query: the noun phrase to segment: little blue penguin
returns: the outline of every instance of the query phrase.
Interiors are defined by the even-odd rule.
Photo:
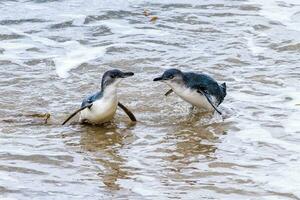
[[[81,105],[81,108],[77,110],[73,113],[62,123],[63,125],[79,112],[80,112],[79,122],[84,123],[98,124],[102,124],[111,120],[112,120],[116,112],[117,106],[119,106],[129,117],[132,121],[136,121],[136,119],[132,112],[121,103],[119,102],[117,94],[117,87],[121,80],[121,79],[129,77],[135,74],[132,72],[123,72],[117,69],[106,71],[103,75],[101,83],[101,90],[91,95],[84,99]]]
[[[173,92],[173,91],[180,97],[184,100],[193,105],[199,108],[203,108],[209,111],[216,111],[220,114],[222,114],[217,108],[223,101],[226,95],[226,83],[219,84],[211,77],[207,75],[201,73],[187,72],[183,72],[177,69],[169,69],[164,72],[162,76],[156,78],[152,81],[162,81],[172,88],[165,94],[166,96]]]

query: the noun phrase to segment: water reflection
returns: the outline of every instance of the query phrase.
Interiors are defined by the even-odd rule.
[[[171,151],[172,155],[169,158],[172,163],[176,162],[181,163],[189,164],[192,162],[197,162],[201,159],[205,158],[206,159],[212,159],[215,157],[214,154],[217,149],[218,140],[219,136],[225,134],[225,130],[224,123],[215,123],[207,125],[199,125],[198,121],[187,120],[186,123],[182,122],[176,126],[170,127],[169,132],[166,139],[175,144],[175,148]],[[198,116],[193,118],[194,120],[198,118]]]
[[[86,125],[81,127],[80,139],[80,143],[79,143],[81,150],[88,154],[93,161],[97,166],[100,166],[98,175],[100,179],[109,189],[116,190],[120,189],[120,188],[117,182],[118,179],[123,179],[128,178],[128,171],[121,166],[126,162],[126,158],[122,157],[119,152],[124,146],[129,145],[131,140],[133,139],[133,135],[132,130],[134,126],[130,126],[123,128],[118,128],[116,124],[111,123],[104,126],[96,126]]]

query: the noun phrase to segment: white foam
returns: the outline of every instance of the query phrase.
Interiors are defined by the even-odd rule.
[[[299,191],[300,185],[300,170],[299,165],[300,165],[299,161],[295,161],[297,162],[289,162],[285,167],[276,169],[273,168],[272,172],[267,172],[265,175],[261,174],[260,176],[256,176],[255,179],[258,182],[264,183],[266,185],[276,191],[282,193],[289,193],[293,194],[298,197],[300,197],[300,189]]]
[[[57,74],[61,77],[64,78],[68,77],[69,74],[68,71],[78,66],[83,63],[103,56],[105,52],[106,48],[107,47],[86,47],[75,41],[64,42],[64,52],[66,53],[58,55],[54,60]]]
[[[11,42],[1,42],[1,46],[5,48],[5,50],[11,51],[9,50],[14,51],[21,50],[34,47],[32,44],[25,43]]]
[[[69,41],[62,43],[57,42],[44,37],[36,36],[29,34],[23,32],[17,29],[5,27],[3,27],[11,32],[15,33],[19,35],[25,36],[35,42],[37,42],[43,45],[56,48],[61,48],[63,52],[56,55],[51,55],[55,63],[57,73],[60,77],[64,78],[68,77],[69,74],[68,71],[78,66],[83,63],[103,56],[107,48],[114,45],[110,45],[98,47],[87,47],[83,45],[76,41]],[[5,46],[5,50],[12,50],[8,52],[6,52],[6,58],[14,58],[16,61],[16,50],[23,50],[29,48],[35,47],[35,44],[22,43],[18,42],[18,43],[9,42],[5,43],[1,43],[4,48]],[[124,46],[124,44],[116,44],[120,46]]]
[[[62,43],[57,42],[44,37],[36,36],[29,34],[23,32],[17,29],[6,27],[1,25],[0,28],[4,28],[8,30],[13,33],[24,36],[35,42],[37,42],[45,46],[53,47],[62,49],[62,54],[61,52],[57,55],[49,55],[49,53],[47,58],[53,58],[56,67],[56,71],[59,76],[63,78],[67,78],[69,74],[68,71],[76,67],[85,62],[87,62],[103,56],[105,53],[107,48],[113,46],[129,46],[126,44],[121,43],[117,44],[98,47],[87,47],[83,45],[76,41],[69,41]],[[12,42],[1,42],[1,46],[5,47],[5,56],[2,55],[3,58],[16,60],[14,62],[18,63],[17,59],[23,59],[17,56],[18,51],[23,51],[26,49],[35,47],[35,45],[31,43],[24,41],[24,43],[18,41],[18,43]],[[42,56],[38,58],[46,58],[46,57]],[[34,58],[37,58],[36,54]]]
[[[240,138],[244,141],[251,142],[263,142],[271,144],[277,145],[289,151],[292,151],[300,153],[300,146],[277,138],[273,137],[269,131],[261,127],[245,127],[239,132],[238,137]]]
[[[107,49],[111,47],[121,47],[134,46],[134,45],[122,43],[113,44],[104,46],[96,47],[88,47],[80,44],[79,42],[75,41],[68,41],[59,46],[63,47],[63,49],[64,53],[57,55],[54,59],[57,74],[62,78],[65,78],[69,76],[69,71],[74,68],[78,67],[80,64],[94,60],[103,57],[106,52]]]
[[[152,178],[148,180],[147,181],[147,185],[142,182],[144,179],[145,181],[145,176],[135,176],[135,182],[129,181],[124,179],[118,180],[118,183],[123,186],[122,187],[132,191],[144,197],[148,196],[161,196],[162,194],[154,189],[155,187],[159,187],[160,182]]]
[[[292,102],[291,100],[286,106],[288,109],[292,109],[295,111],[288,115],[287,119],[282,122],[283,123],[285,124],[284,128],[286,133],[290,135],[292,135],[296,134],[300,132],[300,125],[299,121],[300,111],[300,94],[299,89],[298,85],[296,85],[298,88],[290,89],[285,89],[288,91],[283,92],[282,97],[283,98],[286,96],[288,96],[292,98]]]
[[[257,4],[261,5],[261,9],[259,12],[261,15],[271,20],[280,22],[281,23],[287,27],[288,29],[293,30],[300,31],[300,21],[296,21],[291,17],[294,15],[298,13],[299,11],[300,2],[297,0],[287,0],[283,1],[271,0],[263,0],[265,1],[257,0],[252,0],[246,3],[247,4]],[[293,6],[282,6],[283,2],[285,4],[290,4]]]
[[[243,127],[242,129],[236,136],[241,139],[244,143],[261,142],[266,143],[270,145],[276,145],[292,153],[286,154],[282,157],[278,157],[274,158],[280,163],[285,163],[278,168],[275,166],[270,166],[270,171],[263,171],[258,175],[252,176],[255,182],[258,182],[264,185],[268,188],[273,191],[277,191],[281,193],[288,193],[300,197],[300,167],[299,169],[300,161],[299,159],[300,147],[298,144],[283,140],[284,139],[273,137],[272,135],[268,130],[258,126],[256,127],[250,126],[252,127]],[[244,173],[238,172],[246,176],[247,176],[253,172],[249,172]],[[252,150],[256,151],[255,149]]]
[[[246,37],[247,43],[247,45],[250,50],[251,51],[253,55],[258,55],[266,51],[266,48],[257,46],[258,45],[255,45],[253,38],[249,37],[247,39]]]
[[[23,65],[23,61],[24,59],[28,59],[29,54],[24,54],[24,50],[25,51],[30,48],[34,48],[41,44],[42,45],[46,46],[55,47],[59,45],[59,43],[50,39],[38,36],[31,35],[17,29],[9,27],[4,26],[0,26],[3,30],[7,30],[10,33],[12,33],[26,37],[26,39],[22,39],[17,41],[12,40],[6,41],[0,41],[0,46],[5,50],[2,56],[0,57],[3,59],[13,60],[13,62],[19,64],[19,65]],[[54,56],[52,55],[46,54],[42,54],[38,55],[38,53],[34,54],[34,59],[44,59],[51,58]]]
[[[79,26],[84,24],[84,23],[86,16],[87,15],[79,14],[75,14],[77,15],[71,14],[63,14],[59,16],[61,16],[61,17],[69,19],[73,21],[73,25]]]
[[[44,45],[51,46],[57,46],[59,43],[53,40],[48,39],[48,38],[37,36],[30,34],[28,34],[22,31],[17,29],[4,26],[0,26],[0,28],[3,28],[8,30],[12,32],[13,33],[23,36],[27,37],[33,41],[38,42]]]
[[[133,35],[140,34],[146,35],[161,36],[165,36],[170,34],[169,32],[155,29],[148,29],[133,27],[133,25],[124,20],[105,20],[107,21],[103,21],[95,23],[90,24],[87,26],[100,26],[102,25],[108,27],[114,33],[124,35],[130,35],[135,34]]]

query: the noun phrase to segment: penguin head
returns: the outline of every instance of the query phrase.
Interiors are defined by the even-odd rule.
[[[153,79],[153,81],[161,81],[167,83],[179,83],[183,81],[183,74],[180,70],[176,69],[172,68],[174,69],[169,69],[164,72],[161,76]]]
[[[134,73],[132,72],[123,72],[117,69],[112,69],[114,70],[109,70],[104,73],[102,77],[102,80],[101,85],[102,89],[103,89],[109,86],[117,86],[123,78],[126,78],[134,75]]]

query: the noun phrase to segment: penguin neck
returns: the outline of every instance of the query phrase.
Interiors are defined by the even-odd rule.
[[[101,89],[102,95],[103,93],[103,98],[108,99],[117,99],[117,86],[116,84],[112,84],[107,86],[106,87]]]
[[[185,86],[184,82],[180,82],[182,81],[178,82],[167,82],[167,86],[168,84],[170,88],[171,87],[174,92],[176,93],[180,92],[179,93],[183,91],[184,90],[188,89],[186,85]]]

